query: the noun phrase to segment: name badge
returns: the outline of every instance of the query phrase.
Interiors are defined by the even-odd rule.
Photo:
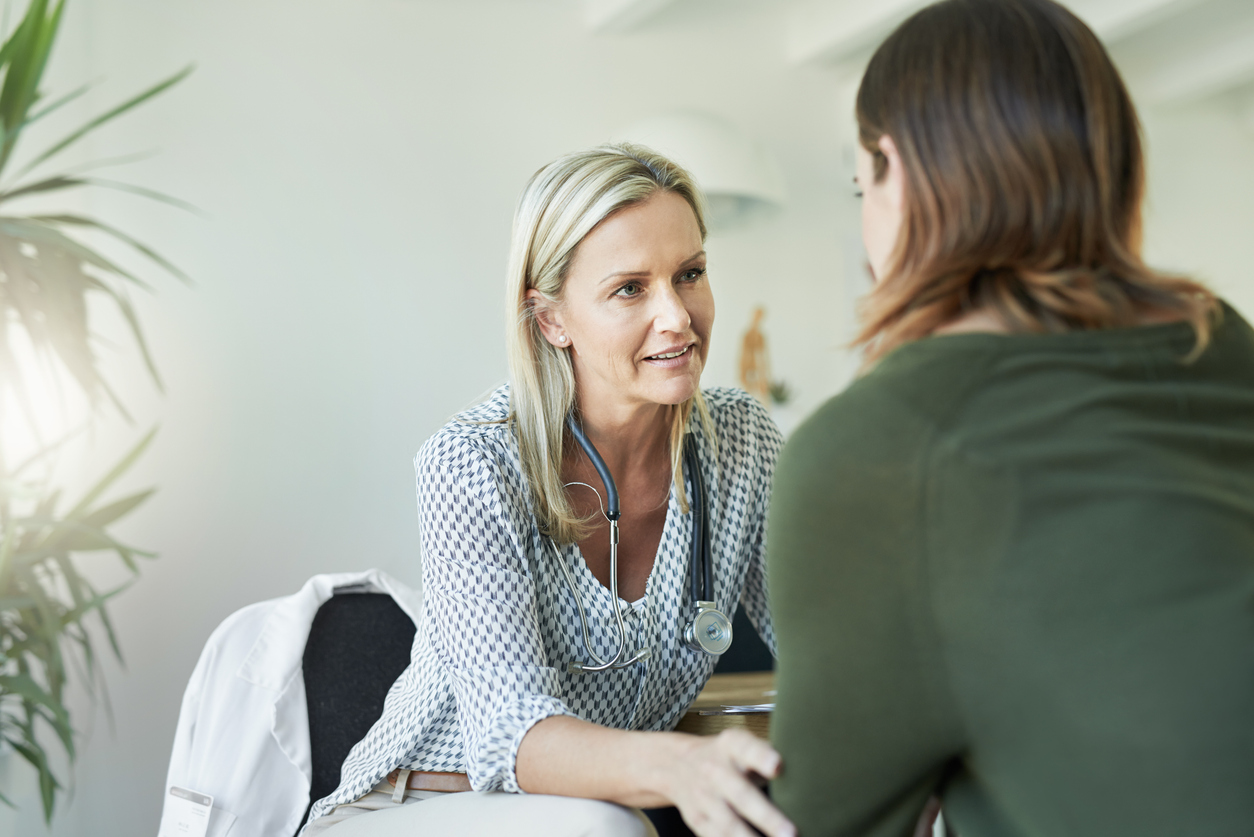
[[[171,785],[165,802],[158,837],[205,837],[208,827],[213,800],[212,796]]]

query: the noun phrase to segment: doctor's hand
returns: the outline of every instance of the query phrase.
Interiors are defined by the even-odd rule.
[[[672,763],[667,782],[670,797],[693,832],[701,837],[756,837],[750,823],[768,837],[794,837],[796,830],[792,823],[769,801],[756,782],[777,777],[781,767],[781,757],[767,742],[742,729],[728,729],[712,737],[683,735],[688,752]]]

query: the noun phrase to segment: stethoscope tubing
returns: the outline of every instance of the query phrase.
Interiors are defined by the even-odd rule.
[[[618,570],[619,519],[621,514],[617,489],[608,467],[584,432],[572,416],[567,416],[567,425],[573,436],[590,458],[602,481],[607,493],[605,514],[610,524],[610,589],[614,613],[619,635],[619,646],[614,656],[608,661],[602,660],[592,648],[587,620],[577,588],[559,554],[559,562],[567,582],[575,597],[580,616],[585,645],[596,665],[573,662],[568,664],[568,670],[580,672],[598,672],[630,666],[647,657],[647,649],[640,650],[628,660],[622,660],[627,644],[627,635],[618,588]]]
[[[713,586],[711,552],[708,542],[709,535],[704,478],[700,467],[695,436],[690,435],[685,438],[685,463],[688,467],[692,484],[692,490],[689,502],[693,516],[693,534],[690,579],[690,592],[694,602],[712,600]]]
[[[572,672],[597,672],[628,667],[649,657],[648,648],[641,649],[629,659],[622,660],[627,644],[627,636],[618,589],[618,555],[620,507],[617,489],[608,467],[573,416],[568,415],[567,425],[576,441],[588,456],[601,479],[607,494],[606,507],[603,512],[610,524],[610,589],[619,636],[618,650],[610,660],[604,660],[593,650],[585,611],[576,585],[559,551],[554,547],[563,576],[575,599],[586,649],[596,664],[570,662],[567,669]],[[684,441],[684,462],[692,483],[690,505],[693,515],[693,528],[690,585],[693,601],[703,608],[712,608],[730,631],[730,622],[712,604],[713,576],[706,503],[706,491],[695,438],[689,434]],[[709,653],[722,653],[705,649]]]
[[[602,667],[594,670],[603,670],[613,666],[622,653],[625,642],[625,625],[622,631],[619,648],[615,656],[608,662],[600,658],[592,648],[586,613],[582,603],[582,599],[566,565],[559,551],[557,552],[558,564],[575,599],[577,609],[579,614],[585,646],[589,654],[596,663]],[[577,671],[592,670],[581,664],[577,667]]]
[[[638,651],[630,660],[621,661],[626,648],[627,635],[618,592],[617,571],[618,519],[611,519],[611,594],[619,635],[619,646],[614,656],[608,661],[602,660],[592,648],[587,620],[577,588],[559,554],[559,562],[568,585],[574,594],[581,621],[585,644],[588,651],[597,664],[593,665],[571,662],[567,668],[579,672],[598,672],[618,668],[625,668],[647,657],[647,650]]]
[[[607,494],[605,515],[613,523],[621,517],[619,498],[615,483],[608,467],[599,453],[575,420],[573,416],[568,416],[567,425],[576,441],[589,457],[605,488]],[[612,539],[612,546],[616,543]]]

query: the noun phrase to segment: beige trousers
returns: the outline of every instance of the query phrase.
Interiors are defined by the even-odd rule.
[[[445,793],[408,790],[402,803],[393,802],[394,788],[385,781],[359,800],[336,807],[331,813],[308,824],[301,837],[413,837],[417,835],[457,835],[461,837],[657,837],[657,833],[641,811],[602,801],[536,794],[515,794],[496,792],[471,792]]]

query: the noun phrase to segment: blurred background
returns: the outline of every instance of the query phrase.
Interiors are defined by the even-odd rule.
[[[68,164],[156,151],[107,174],[177,196],[199,208],[197,215],[115,191],[83,191],[66,200],[155,246],[195,280],[190,289],[131,258],[158,293],[133,297],[167,390],[156,393],[115,311],[92,309],[109,341],[99,345],[104,371],[131,408],[133,424],[106,409],[91,436],[60,467],[71,492],[104,471],[153,424],[160,434],[117,490],[158,486],[158,494],[117,526],[124,539],[160,554],[111,606],[126,667],[105,660],[113,717],[71,694],[82,746],[72,791],[46,829],[32,773],[22,761],[0,754],[0,781],[20,808],[0,808],[0,835],[156,835],[172,736],[184,686],[208,634],[229,613],[252,602],[293,592],[313,573],[378,567],[413,586],[421,584],[411,458],[431,432],[506,379],[502,298],[513,203],[529,175],[561,153],[612,139],[650,139],[688,164],[717,197],[720,214],[707,248],[719,314],[704,384],[736,385],[742,335],[759,305],[774,376],[792,396],[775,413],[785,431],[852,379],[857,358],[843,347],[852,336],[855,302],[868,286],[853,194],[853,99],[860,72],[875,45],[922,2],[888,0],[70,0],[44,85],[53,94],[96,81],[93,91],[38,128],[47,139],[194,61],[190,78],[67,151]],[[1201,277],[1247,315],[1254,314],[1254,5],[1247,0],[1075,0],[1071,5],[1108,43],[1140,107],[1148,142],[1149,180],[1146,249],[1151,264]],[[93,570],[104,586],[127,575],[103,562]],[[60,408],[57,420],[74,424],[73,405]]]

